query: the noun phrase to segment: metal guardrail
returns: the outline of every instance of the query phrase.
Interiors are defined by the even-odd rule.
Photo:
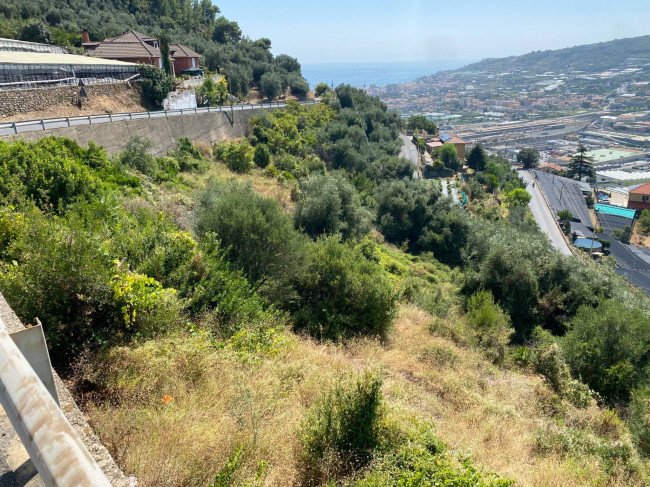
[[[29,455],[41,478],[47,487],[77,487],[82,486],[111,487],[110,483],[70,424],[7,331],[4,322],[0,318],[0,402]]]
[[[287,104],[283,102],[269,102],[271,103],[227,105],[216,107],[205,107],[199,108],[141,112],[137,112],[69,117],[56,118],[0,123],[0,135],[16,135],[20,133],[39,130],[44,130],[84,125],[92,125],[127,120],[161,118],[177,116],[219,112],[240,111],[264,108],[283,108]],[[300,105],[308,105],[318,103],[315,101],[302,101]]]

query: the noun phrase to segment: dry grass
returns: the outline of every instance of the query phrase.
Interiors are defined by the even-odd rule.
[[[231,347],[216,350],[207,336],[177,337],[147,343],[139,347],[116,349],[108,356],[85,364],[85,373],[92,381],[103,380],[107,396],[86,407],[90,422],[126,473],[136,474],[142,486],[207,486],[237,447],[244,444],[247,449],[237,480],[252,479],[261,461],[269,463],[263,486],[299,485],[297,454],[299,443],[297,432],[308,408],[341,371],[359,371],[369,367],[381,370],[385,377],[384,393],[391,416],[405,422],[410,418],[433,419],[438,434],[453,450],[470,454],[488,470],[515,479],[520,486],[643,485],[638,481],[607,475],[597,458],[538,453],[535,446],[535,431],[555,423],[542,404],[551,394],[541,378],[495,367],[476,352],[429,332],[432,317],[418,308],[407,306],[402,308],[388,343],[384,345],[372,340],[358,340],[345,346],[323,345],[287,332],[278,335],[273,351],[260,358],[241,353]],[[587,410],[570,410],[565,416],[567,423],[603,431],[611,436],[619,433],[595,406]],[[160,402],[167,393],[174,398],[168,405]]]

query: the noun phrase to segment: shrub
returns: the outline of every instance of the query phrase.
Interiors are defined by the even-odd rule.
[[[271,159],[270,153],[266,145],[262,144],[258,144],[255,148],[254,156],[253,158],[255,165],[263,169],[267,167],[270,163]]]
[[[340,232],[344,239],[359,238],[366,234],[370,231],[370,213],[361,204],[357,191],[342,173],[337,173],[329,175],[313,175],[301,182],[301,187],[294,216],[294,222],[296,227],[304,231],[313,238],[323,235],[333,235]]]
[[[253,162],[254,150],[250,145],[243,143],[232,142],[224,146],[223,150],[219,149],[215,152],[219,153],[219,157],[232,171],[240,173],[246,173],[250,171],[254,165]]]
[[[631,391],[647,378],[650,357],[647,352],[650,348],[650,319],[641,309],[629,309],[615,300],[605,300],[596,307],[584,306],[580,308],[576,316],[572,321],[570,330],[561,342],[568,363],[574,376],[579,378],[611,402],[629,400]]]
[[[517,188],[508,193],[506,197],[506,203],[511,207],[523,207],[527,205],[530,201],[532,197],[525,189]]]
[[[127,142],[120,156],[120,160],[124,165],[137,170],[146,175],[151,177],[155,176],[159,168],[155,157],[149,153],[150,149],[154,146],[151,140],[137,136],[132,136]]]
[[[314,95],[317,97],[322,97],[326,92],[330,92],[331,90],[329,86],[325,83],[324,82],[320,82],[315,86],[314,91]]]
[[[309,485],[321,485],[335,480],[365,465],[371,460],[374,450],[379,444],[382,413],[382,380],[377,374],[366,372],[355,380],[349,378],[339,379],[323,397],[316,401],[302,427],[300,434],[302,448],[300,460],[304,479]]]
[[[646,388],[637,390],[633,392],[628,412],[628,424],[630,431],[640,453],[646,457],[650,457],[650,388]]]
[[[311,334],[321,339],[336,339],[361,335],[385,336],[391,323],[395,311],[396,297],[390,282],[379,264],[367,260],[360,251],[344,244],[340,244],[337,237],[328,237],[320,240],[310,245],[309,266],[294,284],[300,296],[297,301],[291,308],[294,312],[294,320],[296,329],[305,329]]]
[[[142,81],[142,92],[145,103],[154,106],[161,106],[163,101],[167,96],[169,92],[173,91],[175,86],[175,80],[173,76],[155,66],[147,64],[139,64],[139,70]]]
[[[258,286],[275,289],[280,283],[284,283],[298,272],[304,261],[304,241],[300,234],[294,230],[289,217],[283,213],[278,201],[257,195],[248,184],[233,181],[226,183],[210,182],[200,198],[196,219],[196,231],[205,240],[210,238],[208,234],[213,233],[226,250],[226,255],[238,269],[242,269],[252,283]],[[291,293],[284,289],[288,299]]]
[[[498,305],[494,303],[494,299],[491,292],[487,291],[478,291],[469,298],[467,308],[467,318],[470,324],[475,330],[479,346],[484,349],[489,358],[496,363],[502,362],[505,357],[506,348],[513,331],[511,327],[509,318]]]

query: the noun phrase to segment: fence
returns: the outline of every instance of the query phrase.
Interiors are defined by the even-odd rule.
[[[0,123],[0,135],[15,135],[25,132],[97,124],[128,120],[159,118],[206,113],[240,111],[267,108],[284,108],[287,103],[275,102],[268,103],[231,105],[233,106],[206,107],[189,109],[168,110],[149,112],[138,112],[57,118]],[[303,101],[300,105],[310,105],[318,102],[312,101]]]
[[[83,486],[110,487],[110,483],[72,427],[48,391],[11,338],[1,318],[0,320],[0,402],[42,479],[47,487],[74,487]]]

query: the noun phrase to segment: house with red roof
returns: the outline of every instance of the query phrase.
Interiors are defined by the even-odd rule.
[[[133,30],[128,31],[114,38],[108,38],[101,42],[91,42],[87,30],[82,32],[82,45],[84,49],[84,54],[89,56],[128,62],[149,64],[162,68],[163,65],[159,42],[155,37],[148,36]],[[173,74],[180,74],[184,69],[199,68],[199,54],[183,45],[175,43],[169,45],[169,53]]]
[[[650,183],[643,183],[645,184],[634,185],[629,188],[629,196],[628,203],[627,207],[633,209],[650,209]]]
[[[456,148],[458,155],[459,159],[464,160],[465,158],[465,154],[466,142],[454,134],[450,132],[441,132],[435,137],[433,137],[427,140],[426,145],[430,150],[436,150],[443,146],[446,143],[452,144]]]

